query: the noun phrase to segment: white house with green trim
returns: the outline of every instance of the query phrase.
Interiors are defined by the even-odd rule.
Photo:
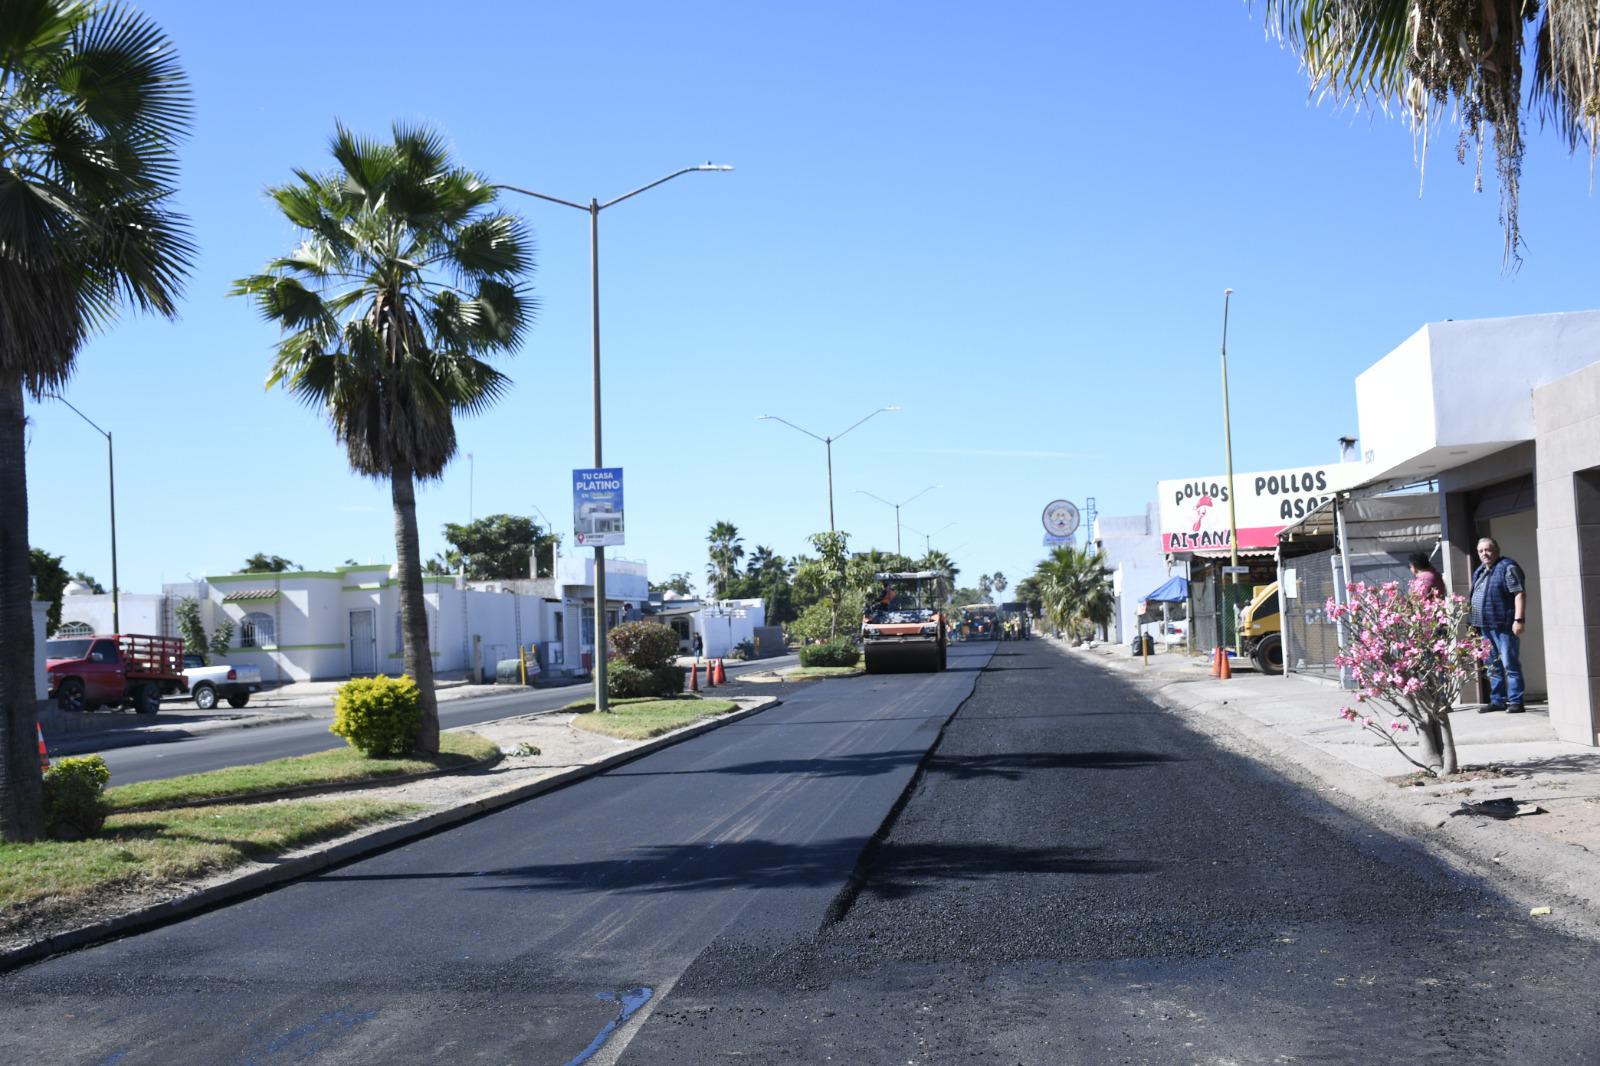
[[[214,575],[195,582],[167,584],[160,595],[121,594],[122,630],[177,636],[175,608],[185,596],[199,600],[201,620],[209,634],[226,618],[234,626],[226,661],[258,665],[268,683],[336,679],[380,673],[397,674],[404,668],[398,583],[388,563],[323,570]],[[424,599],[436,672],[493,678],[496,662],[517,657],[519,648],[536,657],[547,678],[585,672],[594,646],[593,559],[588,556],[561,559],[556,579],[464,583],[455,575],[423,575]],[[648,596],[648,571],[643,561],[608,560],[607,617],[610,625],[639,617]],[[64,597],[61,632],[111,632],[111,596],[84,593]]]

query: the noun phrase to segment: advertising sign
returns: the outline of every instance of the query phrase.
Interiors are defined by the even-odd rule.
[[[573,473],[574,535],[576,545],[584,547],[606,547],[624,544],[623,489],[623,472],[620,467],[575,469]]]
[[[1361,483],[1364,466],[1357,462],[1249,473],[1236,473],[1233,478],[1237,497],[1234,501],[1240,549],[1275,548],[1277,532],[1299,520],[1337,493]],[[1169,553],[1230,549],[1228,478],[1224,475],[1160,482],[1158,486],[1163,551]]]
[[[1079,524],[1079,513],[1075,504],[1066,500],[1056,500],[1047,505],[1042,515],[1042,522],[1047,534],[1051,536],[1065,539],[1073,536]]]

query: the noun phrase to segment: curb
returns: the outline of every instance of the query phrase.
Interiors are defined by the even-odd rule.
[[[403,844],[568,785],[779,705],[778,698],[767,698],[748,706],[653,739],[593,762],[529,783],[510,786],[499,791],[401,823],[380,827],[306,854],[283,857],[268,866],[143,909],[46,938],[22,947],[0,952],[0,974],[49,957],[155,928],[277,886]]]
[[[1098,669],[1126,677],[1130,684],[1152,701],[1185,715],[1196,717],[1240,742],[1235,750],[1270,770],[1304,785],[1313,782],[1332,787],[1316,790],[1315,797],[1364,823],[1409,838],[1455,868],[1480,877],[1521,902],[1541,905],[1560,904],[1573,910],[1554,919],[1558,925],[1574,922],[1592,931],[1600,924],[1600,858],[1583,847],[1559,843],[1490,819],[1451,816],[1448,812],[1427,811],[1406,798],[1410,795],[1385,781],[1275,727],[1236,713],[1214,691],[1184,692],[1202,686],[1170,679],[1141,683],[1131,670],[1097,656],[1085,655],[1083,659]]]

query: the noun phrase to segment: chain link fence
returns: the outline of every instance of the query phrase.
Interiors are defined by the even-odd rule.
[[[1334,661],[1340,649],[1339,626],[1328,617],[1326,606],[1328,599],[1344,600],[1343,564],[1336,549],[1285,559],[1284,568],[1295,572],[1296,597],[1287,599],[1283,614],[1285,642],[1284,657],[1287,670],[1339,680],[1341,671]],[[1353,553],[1350,558],[1351,581],[1375,585],[1395,581],[1404,584],[1410,580],[1410,571],[1401,559],[1386,553]]]

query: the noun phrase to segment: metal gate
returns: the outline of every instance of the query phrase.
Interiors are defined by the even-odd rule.
[[[377,667],[375,612],[371,609],[349,610],[349,618],[351,677],[375,675]]]

